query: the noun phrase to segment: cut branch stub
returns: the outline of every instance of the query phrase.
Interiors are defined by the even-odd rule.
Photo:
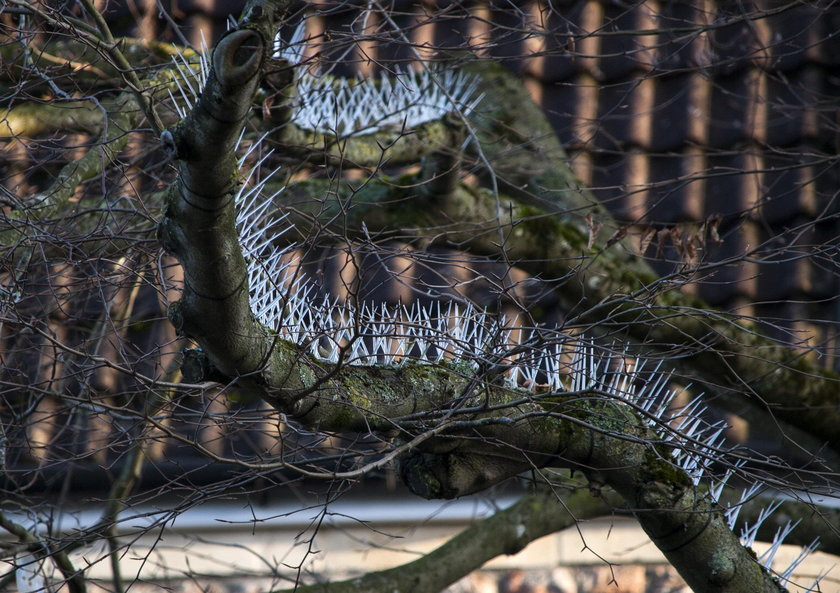
[[[248,29],[231,32],[218,43],[213,53],[213,66],[206,85],[193,109],[183,124],[172,129],[177,158],[188,161],[203,161],[223,153],[233,161],[233,151],[244,121],[251,109],[251,101],[259,81],[267,45],[256,31]],[[220,187],[217,179],[210,179],[206,186]],[[203,194],[208,192],[196,190]]]
[[[213,54],[213,66],[220,83],[224,88],[230,88],[244,84],[259,71],[263,58],[264,42],[258,33],[252,30],[245,29],[232,32],[219,42]]]

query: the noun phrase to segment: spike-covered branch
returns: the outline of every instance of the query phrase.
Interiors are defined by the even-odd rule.
[[[316,299],[303,278],[287,274],[271,200],[264,200],[265,183],[243,177],[235,149],[270,60],[277,15],[289,1],[251,1],[239,26],[218,44],[210,67],[200,66],[201,96],[189,98],[179,82],[163,73],[153,84],[184,121],[160,136],[178,165],[178,179],[171,189],[160,231],[161,243],[180,258],[186,272],[183,298],[169,313],[177,328],[202,346],[188,357],[192,381],[213,378],[252,390],[308,427],[333,431],[376,431],[398,443],[400,475],[413,491],[427,497],[454,497],[478,491],[526,470],[550,464],[582,471],[594,485],[611,485],[696,591],[777,591],[782,588],[741,544],[754,541],[761,518],[740,539],[732,533],[736,512],[718,499],[722,487],[701,485],[709,459],[721,452],[718,427],[700,426],[695,404],[671,414],[664,378],[653,378],[599,357],[585,341],[542,328],[519,342],[509,339],[510,326],[471,307],[373,307]],[[603,328],[621,327],[640,342],[653,338],[668,346],[688,339],[702,345],[694,369],[709,369],[715,359],[703,340],[711,332],[720,342],[717,352],[743,354],[743,327],[722,316],[681,315],[702,305],[685,297],[648,290],[655,283],[650,270],[621,243],[598,235],[582,214],[603,213],[557,162],[565,157],[545,120],[511,80],[491,67],[477,79],[449,72],[397,73],[417,95],[398,90],[388,78],[360,83],[297,81],[301,89],[327,98],[280,106],[293,120],[273,138],[285,158],[371,167],[426,158],[420,174],[330,193],[317,180],[285,190],[278,202],[315,217],[335,218],[364,234],[397,232],[426,243],[432,228],[444,244],[496,256],[502,247],[507,257],[553,278],[572,278],[561,295],[569,311],[588,309],[575,321],[595,320]],[[567,518],[532,496],[487,524],[505,526],[475,533],[469,560],[457,566],[450,551],[457,542],[411,566],[388,574],[387,587],[421,576],[431,591],[492,555],[518,548],[528,539],[567,524]],[[39,133],[70,121],[74,129],[100,133],[116,147],[139,122],[137,112],[127,115],[128,93],[114,100],[112,117],[84,104],[77,120],[49,107],[50,122],[33,122],[31,104],[12,110],[6,123],[12,133]],[[768,347],[770,362],[741,357],[732,361],[730,380],[769,376],[778,384],[779,363],[799,362],[795,355],[750,336],[748,347]],[[489,166],[493,184],[511,197],[459,184],[459,170],[465,158]],[[54,193],[63,200],[98,170],[87,156],[66,168]],[[191,79],[197,72],[180,55],[177,72]],[[818,395],[825,398],[833,377],[823,374]],[[761,396],[777,387],[766,381],[753,386]],[[563,357],[573,352],[578,362],[563,367]],[[63,203],[44,201],[51,216]],[[366,583],[380,587],[382,574],[371,576]],[[126,71],[128,53],[114,54]],[[521,535],[510,521],[526,523]],[[471,118],[449,117],[454,110]],[[816,432],[827,431],[825,417]]]
[[[249,269],[241,248],[235,208],[238,181],[234,150],[266,60],[275,7],[256,3],[249,8],[242,28],[225,36],[214,51],[212,70],[199,99],[182,125],[164,133],[162,140],[180,163],[178,180],[172,189],[166,218],[161,225],[162,243],[180,258],[185,270],[184,297],[170,313],[178,329],[199,343],[213,370],[258,392],[269,402],[312,428],[334,431],[381,430],[412,439],[413,448],[401,461],[401,475],[414,492],[431,497],[454,497],[477,491],[531,467],[553,464],[582,470],[593,482],[609,484],[622,496],[649,535],[695,591],[747,592],[783,590],[734,535],[722,508],[696,485],[705,466],[702,451],[715,449],[718,431],[702,439],[685,429],[689,444],[674,440],[679,433],[667,428],[674,422],[657,396],[639,395],[631,387],[639,378],[599,372],[591,354],[584,352],[573,382],[566,390],[560,382],[542,394],[520,390],[516,379],[505,383],[491,363],[496,351],[480,349],[475,359],[450,361],[436,353],[449,351],[450,345],[421,332],[413,334],[410,343],[423,354],[414,362],[409,354],[392,367],[371,366],[371,351],[361,352],[354,366],[344,359],[343,338],[321,349],[324,332],[307,335],[306,311],[298,308],[305,297],[288,294],[302,287],[274,278],[280,300],[257,312],[249,288]],[[298,310],[294,334],[259,322]],[[249,247],[249,258],[260,256],[257,245]],[[357,325],[365,312],[349,315]]]

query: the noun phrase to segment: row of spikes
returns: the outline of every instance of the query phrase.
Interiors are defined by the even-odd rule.
[[[467,116],[474,110],[482,98],[476,95],[477,80],[474,76],[450,70],[439,70],[426,67],[420,72],[408,69],[396,69],[392,75],[382,73],[380,77],[355,80],[326,78],[304,72],[297,83],[298,97],[293,106],[293,121],[302,128],[342,137],[369,134],[385,130],[413,129],[425,123],[441,119],[448,113],[457,112]]]
[[[308,41],[304,39],[305,21],[301,21],[287,43],[277,33],[274,56],[285,60],[293,66],[299,66],[296,84],[297,98],[293,105],[292,120],[301,128],[341,137],[368,134],[388,129],[409,129],[440,119],[449,113],[457,112],[465,116],[474,111],[482,97],[477,94],[478,78],[465,73],[435,68],[423,63],[418,70],[398,67],[389,73],[383,72],[379,78],[337,79],[305,66],[304,52]]]
[[[483,97],[477,94],[478,78],[463,72],[433,68],[423,63],[421,71],[399,67],[389,74],[383,72],[379,78],[364,78],[356,80],[340,79],[321,75],[302,65],[305,42],[303,38],[304,27],[301,22],[289,43],[283,43],[278,34],[275,44],[275,57],[282,57],[294,66],[299,66],[295,98],[292,105],[292,121],[301,128],[338,137],[347,137],[374,133],[388,129],[402,130],[415,128],[425,123],[438,120],[450,113],[457,112],[465,116],[473,112]],[[197,67],[179,54],[172,58],[176,70],[173,78],[179,97],[167,88],[173,107],[181,119],[185,118],[188,110],[192,108],[207,80],[210,69],[208,50],[198,51]]]
[[[719,479],[714,478],[712,466],[725,455],[723,431],[729,426],[722,422],[710,424],[704,419],[706,410],[700,395],[676,410],[670,410],[678,391],[667,389],[671,377],[660,372],[661,361],[646,380],[641,377],[644,361],[631,370],[617,369],[609,364],[610,356],[598,356],[591,345],[578,348],[571,372],[570,391],[600,392],[605,397],[619,400],[633,407],[651,426],[662,434],[663,442],[671,446],[672,461],[688,475],[696,486],[706,480],[709,484],[709,496],[715,504],[725,507],[724,518],[730,530],[735,531],[740,511],[747,502],[762,494],[766,487],[762,481],[756,481],[743,470],[748,460],[741,459]],[[779,507],[783,501],[777,497],[760,511],[755,521],[741,525],[739,540],[743,546],[750,548],[754,545],[760,527]],[[773,563],[784,541],[801,521],[788,521],[778,528],[768,548],[756,560],[769,572],[773,572]],[[783,569],[775,574],[779,584],[785,587],[792,583],[793,573],[819,546],[819,537],[802,547],[798,555]],[[751,483],[742,491],[737,502],[721,501],[725,485],[738,472]],[[818,575],[807,589],[801,588],[806,593],[818,592],[821,581],[828,574],[827,570]]]
[[[742,490],[738,502],[725,502],[724,517],[729,528],[735,531],[740,511],[747,502],[760,495],[767,487],[762,481],[753,481],[750,485]],[[754,523],[744,523],[741,527],[739,537],[741,544],[750,549],[754,544],[760,527],[782,504],[783,500],[777,497],[761,510]],[[778,528],[769,547],[760,555],[756,559],[768,572],[772,572],[772,564],[785,539],[802,520],[792,521],[788,520],[785,525]],[[799,553],[784,570],[775,574],[782,587],[791,584],[794,571],[818,548],[820,538],[816,537],[810,544],[803,546]],[[714,502],[723,506],[721,499],[724,489],[730,478],[746,465],[746,460],[740,460],[718,480],[710,480],[709,494]],[[809,588],[803,590],[807,593],[819,591],[819,584],[828,573],[827,570],[817,576]]]

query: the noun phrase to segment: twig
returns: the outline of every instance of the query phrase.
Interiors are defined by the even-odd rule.
[[[134,93],[142,110],[146,115],[158,136],[165,128],[149,98],[142,91],[142,83],[125,56],[120,49],[112,34],[108,25],[101,13],[95,7],[92,0],[82,0],[85,9],[95,22],[102,38],[107,44],[107,51],[124,77],[126,82]]]
[[[17,537],[25,544],[30,551],[44,558],[48,557],[52,559],[66,581],[70,593],[86,593],[86,585],[83,571],[76,569],[71,562],[66,550],[50,551],[47,545],[26,528],[8,518],[4,513],[0,512],[0,527]]]

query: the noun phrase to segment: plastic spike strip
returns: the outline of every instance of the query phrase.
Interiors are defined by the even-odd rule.
[[[373,133],[387,129],[411,129],[456,111],[468,116],[482,99],[477,93],[478,78],[461,72],[441,69],[422,63],[420,71],[407,68],[397,68],[390,74],[383,73],[377,78],[366,78],[357,80],[337,79],[303,68],[299,70],[297,86],[297,100],[293,107],[292,120],[303,129],[344,137]],[[288,42],[284,42],[279,33],[275,39],[274,57],[287,60],[291,65],[303,65],[305,47],[305,23],[301,21]]]
[[[779,527],[776,531],[773,539],[769,548],[762,553],[757,559],[759,563],[767,569],[771,569],[773,560],[784,540],[796,526],[800,521],[798,520],[795,522],[788,521],[783,527]]]
[[[482,97],[477,94],[478,78],[466,73],[440,69],[424,64],[421,72],[409,69],[396,69],[391,76],[385,73],[378,78],[351,80],[316,75],[302,68],[297,84],[297,98],[292,111],[293,122],[302,128],[321,133],[345,137],[368,134],[388,129],[400,130],[411,129],[428,122],[437,120],[454,111],[468,116],[477,107]],[[209,76],[210,69],[208,51],[199,51],[197,64],[188,62],[181,53],[172,58],[176,70],[173,78],[180,101],[171,90],[167,91],[179,118],[184,119],[200,94]],[[285,44],[277,36],[274,55],[285,59],[294,65],[302,64],[305,47],[303,22],[295,31],[289,43]]]
[[[297,25],[291,37],[288,42],[284,42],[279,31],[275,37],[273,57],[279,59],[283,59],[293,66],[302,64],[306,47],[305,34],[305,19]]]
[[[340,303],[315,293],[314,284],[301,271],[292,248],[280,249],[274,246],[290,226],[277,217],[272,206],[279,192],[269,197],[261,195],[271,175],[256,180],[254,174],[269,155],[260,159],[240,187],[235,198],[237,208],[236,223],[248,270],[250,300],[253,312],[258,321],[277,332],[279,337],[308,348],[314,357],[334,363],[393,366],[409,361],[421,364],[437,364],[447,360],[466,362],[473,367],[507,368],[506,383],[512,387],[527,385],[534,390],[538,387],[555,390],[566,388],[562,370],[574,378],[570,388],[575,391],[594,389],[609,391],[611,384],[624,386],[622,396],[629,395],[628,384],[600,378],[598,355],[591,343],[577,350],[569,370],[559,360],[573,341],[564,336],[548,350],[536,349],[530,357],[512,357],[510,352],[522,345],[513,343],[511,331],[505,319],[492,316],[469,305],[434,303],[428,308],[415,301],[411,306],[398,306]]]
[[[674,394],[667,389],[668,378],[658,373],[659,367],[653,368],[652,379],[642,381],[644,364],[629,372],[610,370],[611,358],[600,354],[592,342],[559,334],[547,347],[529,347],[529,343],[542,344],[525,330],[523,339],[515,341],[509,322],[503,317],[495,317],[470,305],[436,302],[427,307],[415,302],[409,306],[396,306],[342,303],[317,294],[313,283],[302,273],[293,248],[279,249],[275,247],[282,234],[288,231],[271,206],[276,195],[266,198],[260,195],[271,175],[255,181],[253,174],[246,177],[236,196],[237,212],[236,222],[248,268],[251,306],[256,318],[282,338],[306,348],[313,357],[327,362],[363,365],[398,366],[409,361],[416,364],[438,364],[445,361],[455,361],[503,375],[505,386],[536,391],[600,392],[648,413],[652,425],[660,426],[669,420],[665,413]],[[707,442],[706,447],[714,447],[717,442]],[[253,170],[258,170],[266,155]],[[565,362],[571,352],[572,362]]]
[[[202,32],[202,46],[201,51],[197,51],[197,62],[189,62],[180,52],[172,58],[174,67],[173,80],[177,88],[181,101],[179,102],[171,90],[167,89],[172,104],[181,119],[185,118],[188,111],[192,109],[194,104],[204,87],[209,77],[210,69],[209,56]]]
[[[392,77],[384,73],[380,77],[355,80],[320,77],[307,73],[301,75],[297,84],[298,98],[293,107],[293,121],[300,127],[320,133],[346,137],[373,133],[388,129],[396,130],[411,129],[428,122],[440,119],[448,113],[457,111],[468,116],[476,107],[482,97],[476,95],[478,78],[464,73],[427,67],[422,72],[406,69],[397,69]]]
[[[794,522],[787,521],[785,525],[777,529],[770,545],[756,560],[768,571],[772,571],[772,564],[778,551],[786,538],[800,522],[798,520]],[[758,532],[761,526],[778,508],[783,500],[776,499],[762,509],[754,523],[744,525],[741,530],[740,541],[745,547],[752,547],[755,543]],[[782,572],[777,574],[780,585],[785,586],[790,583],[795,570],[803,561],[817,549],[819,541],[816,537],[809,545],[803,547],[798,555]],[[764,486],[760,482],[749,487],[741,496],[739,503],[729,510],[726,515],[730,528],[734,529],[734,525],[738,512],[730,513],[733,509],[739,509],[743,503],[751,498]],[[818,590],[819,584],[825,575],[821,574],[806,591]]]

